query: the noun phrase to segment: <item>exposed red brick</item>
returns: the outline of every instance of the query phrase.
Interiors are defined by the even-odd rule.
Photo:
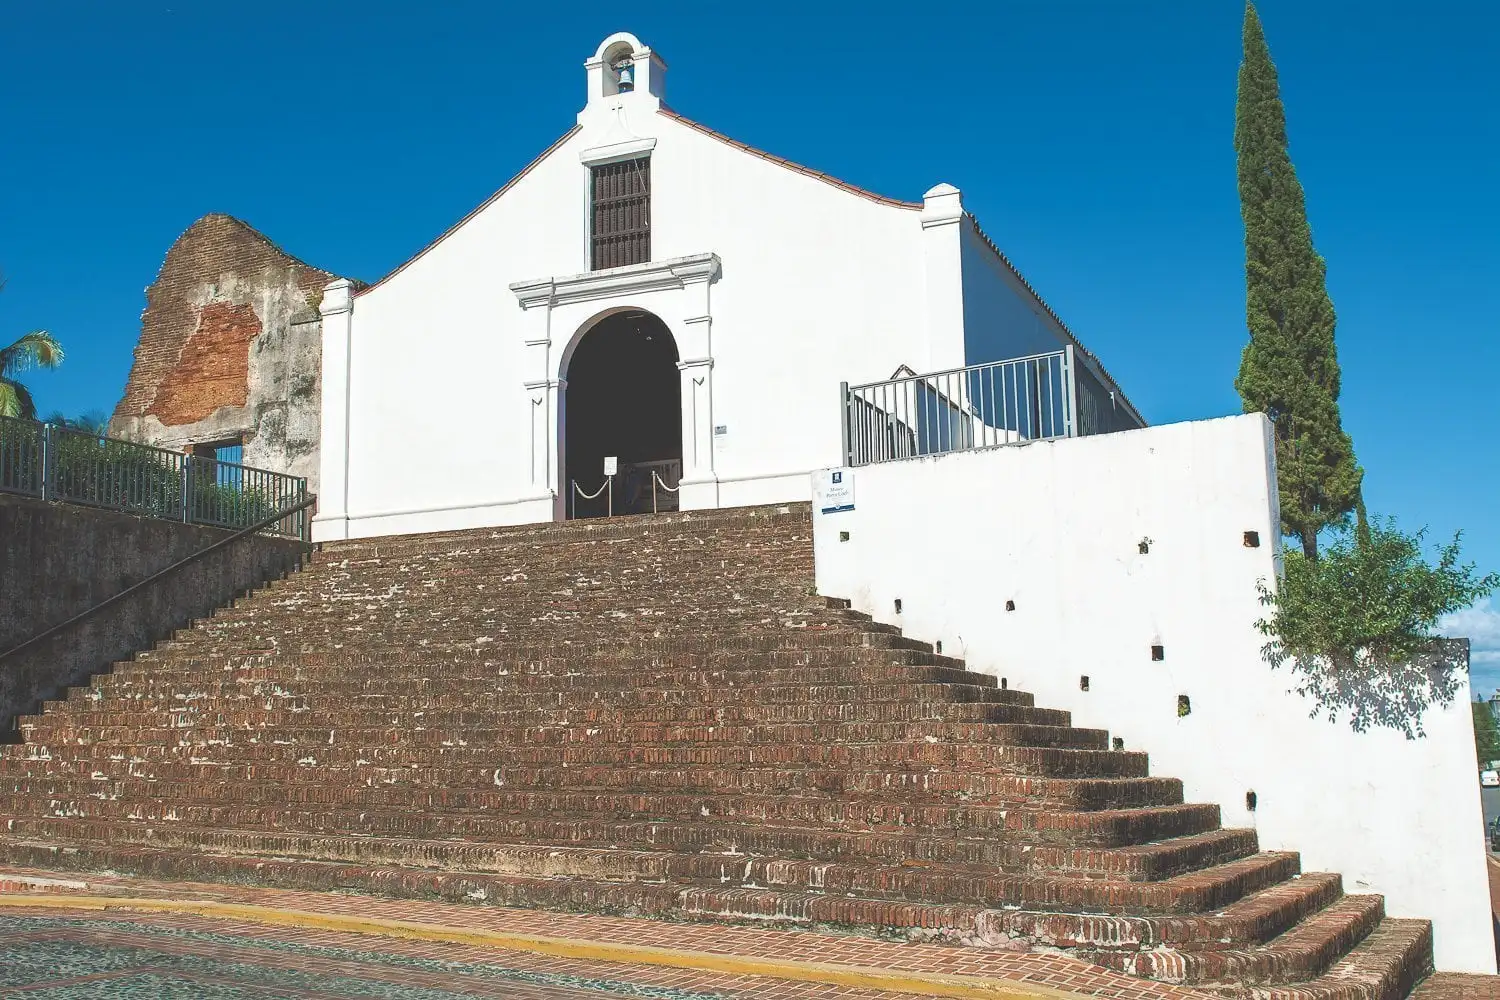
[[[141,319],[141,333],[126,390],[114,413],[116,419],[154,414],[167,425],[190,423],[210,414],[217,405],[242,405],[246,394],[246,372],[249,344],[262,330],[264,318],[255,314],[253,289],[283,285],[289,274],[308,306],[319,302],[322,287],[335,276],[286,254],[248,224],[227,215],[213,213],[198,220],[173,243],[155,280],[147,290],[147,305]]]
[[[166,426],[193,423],[205,418],[222,406],[244,406],[248,396],[248,360],[251,341],[260,334],[262,326],[251,304],[207,303],[200,309],[198,325],[182,348],[176,364],[167,371],[147,412],[158,417]]]

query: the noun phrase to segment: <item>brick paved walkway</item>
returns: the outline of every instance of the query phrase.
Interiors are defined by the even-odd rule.
[[[273,996],[439,999],[464,996],[573,999],[625,995],[670,1000],[822,998],[889,1000],[919,996],[1065,999],[1065,994],[1120,1000],[1202,1000],[1202,993],[1121,976],[1065,956],[893,942],[804,931],[714,926],[208,884],[3,870],[0,881],[0,995],[57,998],[92,996],[228,998]]]

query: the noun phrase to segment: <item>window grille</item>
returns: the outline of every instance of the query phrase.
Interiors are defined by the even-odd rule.
[[[650,158],[640,158],[595,166],[591,172],[591,194],[592,270],[649,262],[650,256]]]

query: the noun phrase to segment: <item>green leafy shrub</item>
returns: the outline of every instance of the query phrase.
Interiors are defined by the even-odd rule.
[[[1467,660],[1463,644],[1440,638],[1434,630],[1441,616],[1467,607],[1500,587],[1500,574],[1477,575],[1473,565],[1459,563],[1459,535],[1438,550],[1436,564],[1429,564],[1423,554],[1424,529],[1408,536],[1388,520],[1358,531],[1346,523],[1334,530],[1331,543],[1315,562],[1292,550],[1286,554],[1284,576],[1275,592],[1261,581],[1261,601],[1273,611],[1256,625],[1269,638],[1262,653],[1274,669],[1289,664],[1299,692],[1315,699],[1314,717],[1324,713],[1332,720],[1347,712],[1352,729],[1362,732],[1374,725],[1399,730],[1409,739],[1423,734],[1421,715],[1432,703],[1447,705],[1459,689]]]
[[[78,433],[65,433],[54,429],[50,439],[51,469],[50,497],[173,519],[181,516],[181,476],[176,457],[170,453],[115,440]]]

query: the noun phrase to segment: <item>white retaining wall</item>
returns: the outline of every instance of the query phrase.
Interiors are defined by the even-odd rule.
[[[967,660],[970,668],[1006,677],[1011,687],[1034,692],[1038,705],[1070,709],[1077,725],[1104,728],[1151,756],[1152,773],[1182,778],[1189,801],[1219,803],[1225,826],[1257,828],[1262,849],[1301,851],[1303,871],[1342,871],[1346,892],[1383,892],[1390,915],[1433,919],[1439,970],[1494,973],[1496,965],[1467,683],[1450,706],[1427,713],[1427,738],[1411,741],[1389,730],[1354,733],[1346,723],[1312,719],[1287,670],[1272,671],[1262,658],[1256,580],[1275,576],[1279,550],[1270,425],[1263,416],[1251,415],[843,470],[852,481],[854,510],[825,514],[814,500],[818,588]],[[815,474],[814,497],[824,493],[829,471]],[[1190,698],[1190,715],[1178,716],[1178,695]],[[1246,531],[1258,533],[1259,547],[1246,546]]]

